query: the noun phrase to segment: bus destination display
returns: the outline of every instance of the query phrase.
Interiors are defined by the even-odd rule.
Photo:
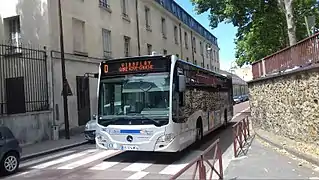
[[[114,62],[109,62],[102,64],[102,74],[108,76],[106,75],[123,74],[139,73],[148,72],[153,72],[168,71],[168,68],[167,61],[159,59],[152,59],[150,60],[144,60],[126,61],[116,62],[113,60]]]

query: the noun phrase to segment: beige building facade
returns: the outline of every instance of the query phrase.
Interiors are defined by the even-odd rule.
[[[100,61],[115,58],[150,54],[154,51],[161,54],[175,54],[183,59],[198,65],[218,72],[220,67],[219,56],[219,50],[216,38],[185,11],[174,0],[61,0],[66,68],[66,74],[72,93],[68,98],[70,128],[84,126],[91,116],[97,112],[97,79],[86,77],[90,73],[97,73]],[[46,111],[50,112],[46,119],[38,126],[47,126],[46,130],[53,127],[64,130],[63,102],[61,94],[62,84],[60,54],[58,0],[0,0],[0,41],[16,44],[30,44],[42,47],[46,46],[47,57],[48,105]],[[34,130],[34,126],[28,127],[30,131]],[[38,141],[44,131],[42,130],[39,135]],[[31,139],[26,141],[36,141]]]

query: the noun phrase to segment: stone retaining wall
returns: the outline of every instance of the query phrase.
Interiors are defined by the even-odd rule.
[[[314,68],[310,68],[293,72],[288,74],[270,77],[252,81],[248,83],[250,96],[250,103],[253,127],[257,128],[294,140],[298,142],[302,142],[319,147],[319,67]]]

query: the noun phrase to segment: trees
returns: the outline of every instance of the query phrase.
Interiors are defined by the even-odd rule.
[[[191,0],[198,14],[209,11],[210,27],[215,28],[222,22],[231,23],[238,28],[235,41],[236,45],[236,61],[239,66],[256,61],[285,47],[294,44],[298,41],[306,37],[307,33],[305,25],[304,16],[314,15],[317,16],[317,22],[319,22],[318,3],[316,0],[237,0]]]

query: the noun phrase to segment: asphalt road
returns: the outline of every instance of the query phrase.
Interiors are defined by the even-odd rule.
[[[237,120],[242,119],[246,114],[240,112],[248,109],[248,102],[245,102],[234,106],[234,118],[233,120],[226,129],[221,128],[205,137],[200,147],[191,146],[184,151],[178,154],[166,153],[125,152],[119,154],[119,151],[100,151],[95,149],[95,145],[85,145],[63,151],[34,159],[29,160],[21,163],[19,172],[11,176],[3,177],[3,179],[27,179],[38,180],[47,179],[45,180],[56,179],[62,180],[67,179],[82,180],[105,179],[169,179],[173,175],[186,166],[204,150],[213,143],[216,139],[220,138],[220,145],[223,155],[223,172],[227,168],[233,156],[232,141],[233,143],[231,127]],[[193,166],[181,176],[181,178],[190,179],[193,173],[194,166]],[[209,152],[208,157],[212,156],[214,152]]]

